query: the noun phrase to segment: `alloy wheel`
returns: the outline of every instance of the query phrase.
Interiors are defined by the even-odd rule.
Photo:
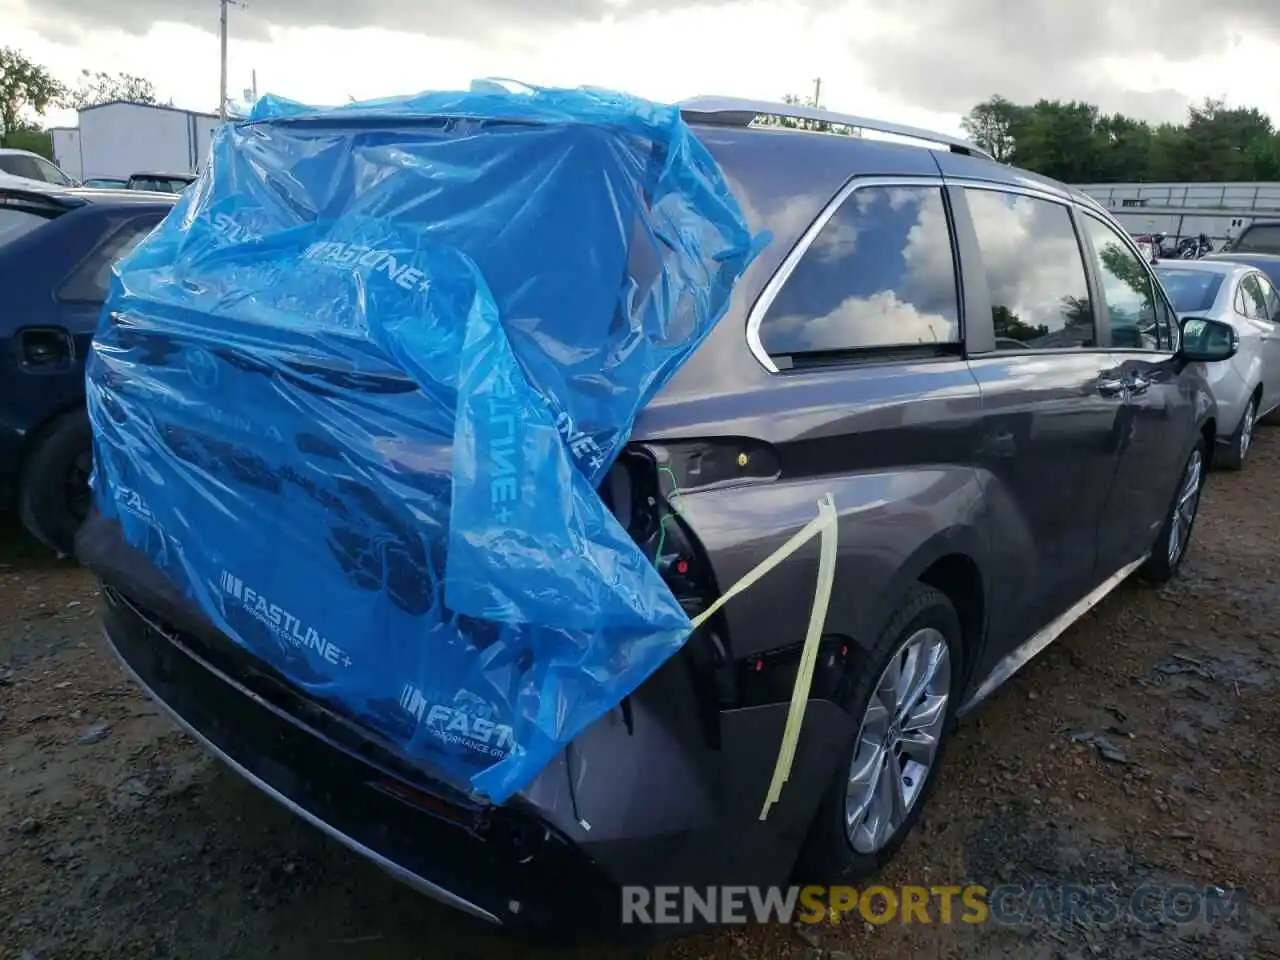
[[[1170,531],[1167,556],[1171,567],[1175,566],[1187,548],[1190,532],[1196,515],[1200,493],[1203,468],[1203,454],[1198,448],[1192,454],[1187,466],[1175,501],[1170,519]]]
[[[856,852],[874,855],[891,841],[919,799],[935,761],[947,717],[951,686],[950,650],[943,634],[935,628],[923,628],[910,635],[891,657],[872,694],[862,721],[849,773],[845,799],[846,838]]]
[[[1241,425],[1241,433],[1239,441],[1239,459],[1243,462],[1251,443],[1251,439],[1255,428],[1256,416],[1256,401],[1251,401],[1246,408]]]

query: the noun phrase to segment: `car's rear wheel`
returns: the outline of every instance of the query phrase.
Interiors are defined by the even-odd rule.
[[[18,492],[18,512],[24,527],[40,541],[62,555],[73,555],[75,535],[87,515],[90,495],[89,480],[92,464],[91,430],[87,416],[82,410],[65,415],[53,423],[35,443],[24,459]]]
[[[1258,399],[1255,395],[1249,402],[1236,429],[1215,458],[1215,464],[1230,470],[1242,470],[1248,454],[1257,424]]]
[[[961,631],[956,610],[945,594],[924,584],[915,587],[890,620],[873,649],[850,667],[850,688],[843,701],[859,720],[858,734],[820,806],[798,863],[798,878],[807,883],[853,882],[873,872],[890,859],[917,821],[940,765],[957,705],[961,667]]]
[[[1189,455],[1165,520],[1149,558],[1142,568],[1144,578],[1157,585],[1165,583],[1176,574],[1187,552],[1197,515],[1206,472],[1205,444],[1201,439]]]

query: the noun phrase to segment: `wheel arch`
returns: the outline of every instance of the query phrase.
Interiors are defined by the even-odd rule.
[[[20,446],[14,472],[15,482],[15,494],[22,481],[26,465],[32,454],[39,446],[54,430],[61,421],[67,417],[84,411],[86,404],[82,401],[62,404],[48,413],[30,429],[26,433]]]
[[[1210,416],[1201,424],[1200,436],[1203,441],[1205,450],[1204,456],[1206,469],[1213,469],[1215,458],[1217,431],[1217,425],[1215,416]],[[1190,456],[1191,448],[1189,447],[1183,459]]]
[[[988,611],[989,581],[987,572],[988,538],[975,527],[965,525],[940,531],[922,543],[900,567],[884,596],[873,623],[869,624],[868,642],[874,642],[915,585],[921,582],[933,587],[947,596],[955,608],[960,620],[964,675],[966,680],[984,645]]]

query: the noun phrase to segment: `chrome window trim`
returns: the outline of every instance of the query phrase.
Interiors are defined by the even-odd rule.
[[[786,256],[757,298],[748,316],[745,333],[747,345],[758,363],[769,373],[776,374],[781,372],[764,347],[760,335],[760,330],[764,317],[817,236],[844,203],[858,190],[870,187],[930,187],[944,190],[948,183],[942,176],[905,176],[881,176],[855,177],[843,186],[821,211]]]
[[[1056,203],[1070,210],[1073,205],[1073,199],[1064,192],[1056,192],[1048,188],[1033,187],[1028,185],[967,178],[947,178],[946,186],[968,189],[977,189],[1012,194]]]

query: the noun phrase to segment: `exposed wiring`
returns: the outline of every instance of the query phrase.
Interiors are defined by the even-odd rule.
[[[679,486],[678,478],[670,467],[662,466],[658,468],[660,473],[665,473],[670,477],[672,486],[667,495],[672,498],[672,508],[677,515],[681,513],[680,502],[682,498],[682,492]]]
[[[659,497],[664,500],[668,497],[672,498],[670,504],[671,508],[670,512],[663,512],[659,521],[658,542],[654,554],[653,562],[657,564],[662,557],[666,538],[666,525],[669,520],[680,515],[679,503],[681,496],[678,479],[669,466],[659,466],[658,472],[667,474],[670,478],[672,486],[670,491],[665,495],[659,488]]]
[[[838,514],[832,495],[828,492],[818,504],[818,515],[769,556],[762,561],[690,622],[696,631],[726,603],[749,587],[815,537],[820,537],[819,559],[814,600],[782,736],[771,780],[759,817],[762,822],[777,802],[792,770],[796,748],[803,724],[833,585],[837,554]],[[658,542],[654,560],[655,564],[660,560],[665,543],[666,521],[680,516],[681,493],[676,475],[669,467],[661,466],[657,469],[671,479],[672,488],[664,495],[659,484],[659,500],[665,502],[669,496],[671,511],[663,514],[659,526]]]

